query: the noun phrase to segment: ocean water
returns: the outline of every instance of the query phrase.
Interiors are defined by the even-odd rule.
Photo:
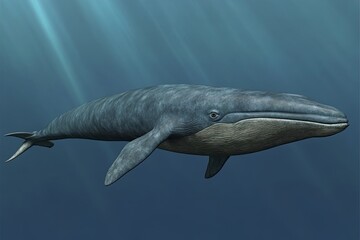
[[[296,93],[338,108],[347,114],[350,125],[345,131],[327,138],[314,138],[285,145],[257,153],[232,157],[217,176],[207,180],[203,178],[208,158],[156,150],[143,164],[109,187],[104,187],[103,182],[108,168],[126,143],[83,140],[58,140],[52,149],[34,147],[13,162],[0,164],[0,240],[29,239],[214,239],[334,239],[359,240],[359,2],[354,0],[272,0],[217,0],[103,0],[0,0],[0,135],[15,131],[32,131],[41,129],[56,116],[87,101],[136,88],[169,83],[201,84],[255,90]],[[14,153],[21,143],[20,139],[0,137],[0,160],[5,160]]]

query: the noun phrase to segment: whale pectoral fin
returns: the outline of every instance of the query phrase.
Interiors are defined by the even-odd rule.
[[[109,185],[113,183],[138,165],[148,157],[155,149],[155,148],[169,136],[171,132],[168,128],[155,128],[146,134],[128,143],[123,149],[117,158],[111,166],[108,171],[105,180],[105,185]]]
[[[222,168],[230,156],[222,155],[210,155],[209,157],[209,161],[207,167],[206,173],[205,174],[205,178],[210,178],[216,175]]]

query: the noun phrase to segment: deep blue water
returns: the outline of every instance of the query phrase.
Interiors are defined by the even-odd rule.
[[[10,164],[0,164],[0,239],[195,239],[335,239],[354,240],[359,238],[359,2],[354,0],[271,0],[232,0],[131,0],[115,1],[77,0],[0,0],[0,133],[39,130],[59,114],[90,100],[136,88],[168,83],[186,83],[301,94],[340,109],[347,114],[351,125],[344,132],[330,137],[309,139],[253,154],[232,157],[217,176],[208,180],[203,179],[207,158],[157,150],[140,166],[110,187],[105,187],[103,183],[106,171],[123,147],[125,142],[102,142],[83,140],[58,140],[52,149],[34,147]],[[18,139],[0,137],[0,159],[5,160],[14,153],[21,143]]]

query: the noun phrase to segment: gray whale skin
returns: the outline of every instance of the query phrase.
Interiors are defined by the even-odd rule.
[[[31,132],[16,132],[5,135],[18,137],[25,140],[18,150],[7,162],[14,159],[33,145],[50,147],[54,145],[51,140],[70,138],[77,138],[114,141],[130,141],[122,150],[108,171],[105,180],[105,185],[110,185],[143,161],[157,148],[175,152],[210,156],[205,176],[209,178],[217,174],[231,155],[239,155],[263,150],[280,145],[312,137],[320,137],[333,135],[345,129],[348,125],[348,121],[345,115],[336,108],[315,102],[301,95],[253,91],[243,91],[238,89],[179,84],[180,85],[163,85],[134,90],[92,101],[63,114],[56,118],[45,128],[39,131]]]

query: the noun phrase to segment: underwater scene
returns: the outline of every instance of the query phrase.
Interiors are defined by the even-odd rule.
[[[359,1],[349,0],[133,0],[0,0],[0,183],[0,240],[45,239],[122,239],[127,240],[150,239],[206,239],[349,240],[359,239],[359,137],[360,96],[359,55]],[[102,99],[60,117],[63,113],[97,99]],[[121,95],[115,95],[135,89],[145,89]]]

